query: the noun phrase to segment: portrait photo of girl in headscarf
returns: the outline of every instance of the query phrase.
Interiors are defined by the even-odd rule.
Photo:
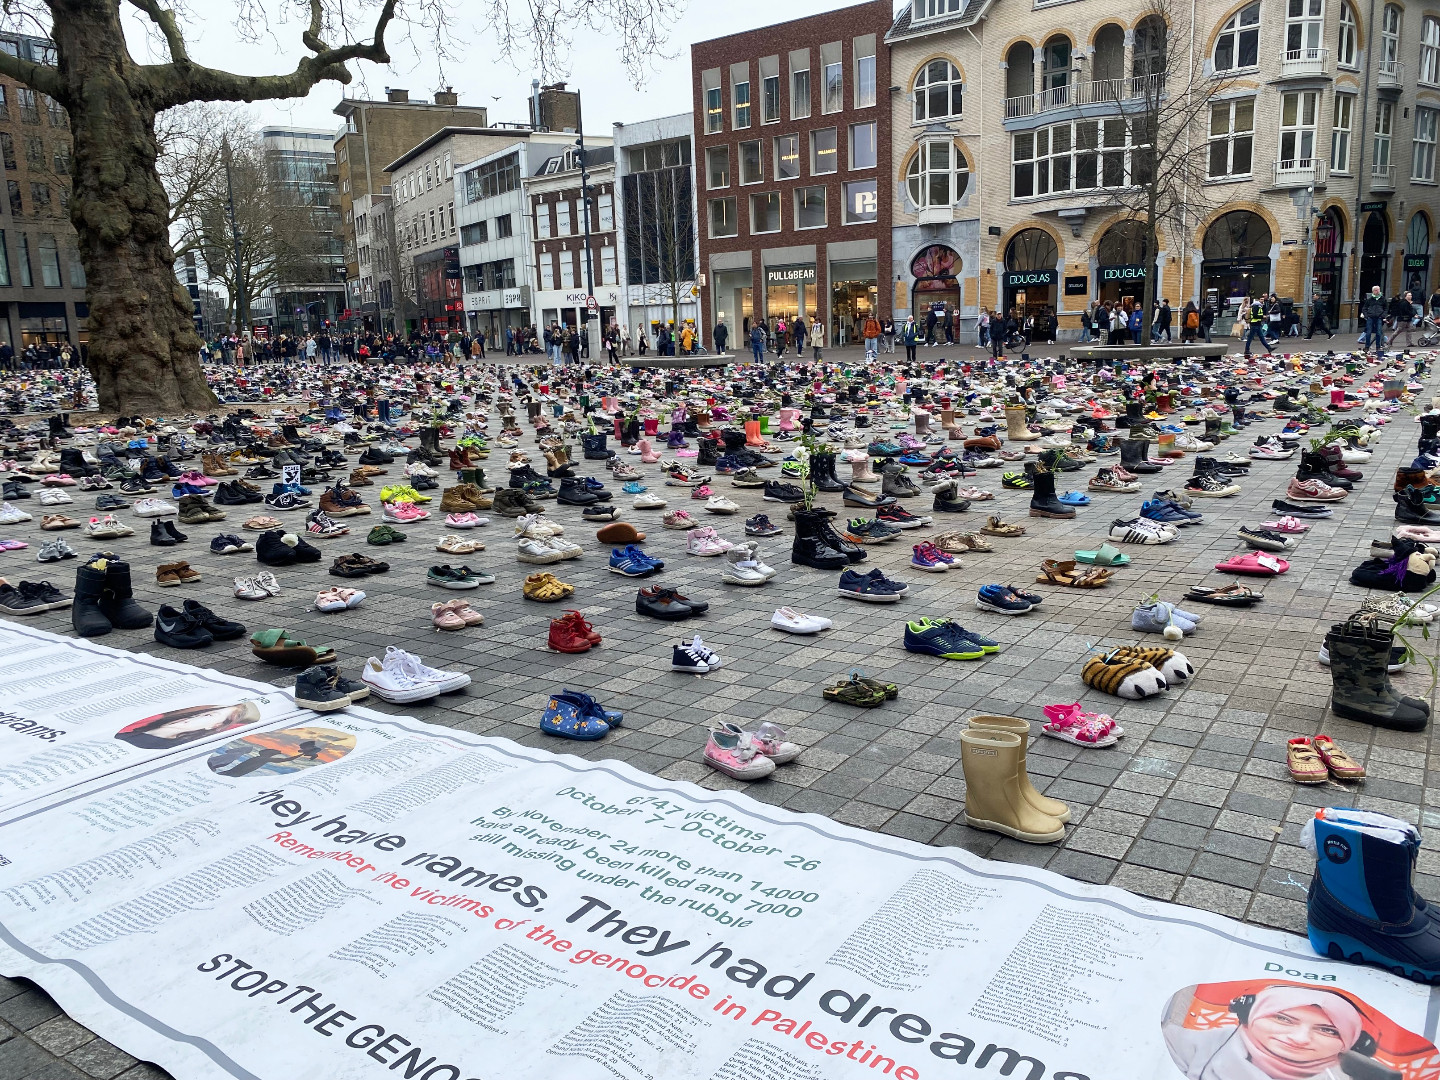
[[[169,710],[137,721],[117,731],[116,738],[140,749],[159,750],[173,748],[193,741],[254,723],[260,719],[260,710],[254,702],[246,700],[230,705],[202,705]]]
[[[1346,991],[1287,981],[1255,981],[1186,987],[1171,998],[1162,1021],[1162,1031],[1173,1062],[1187,1080],[1431,1080],[1440,1076],[1440,1068],[1420,1063],[1437,1052],[1432,1043],[1402,1027]]]

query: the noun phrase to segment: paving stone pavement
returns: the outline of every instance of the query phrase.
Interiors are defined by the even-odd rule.
[[[984,470],[975,481],[998,497],[910,536],[979,526],[990,511],[1027,526],[1024,538],[994,539],[995,553],[966,555],[963,568],[935,576],[909,570],[906,541],[869,549],[871,564],[911,584],[898,606],[864,605],[836,596],[834,574],[789,565],[785,536],[761,545],[780,575],[761,589],[720,585],[720,561],[684,555],[685,534],[660,528],[660,511],[632,511],[628,495],[616,498],[627,519],[649,535],[645,550],[667,560],[662,582],[712,603],[704,619],[673,627],[635,614],[636,582],[607,571],[606,554],[573,507],[549,507],[587,554],[547,569],[577,586],[574,602],[606,638],[601,649],[574,657],[545,650],[547,621],[566,607],[524,601],[519,584],[535,567],[514,562],[509,518],[472,532],[489,549],[464,561],[497,574],[497,582],[466,595],[487,618],[484,627],[450,634],[430,628],[429,604],[453,595],[424,583],[442,518],[403,528],[410,541],[378,550],[362,542],[376,516],[349,519],[358,535],[316,542],[327,558],[312,567],[279,570],[282,596],[251,604],[232,597],[231,578],[257,570],[253,556],[211,556],[207,541],[222,529],[239,532],[241,512],[219,525],[186,528],[191,542],[162,552],[147,545],[148,523],[134,518],[137,535],[110,545],[134,566],[137,597],[150,608],[192,597],[254,629],[284,625],[312,643],[333,644],[352,678],[364,658],[398,642],[435,666],[470,671],[473,685],[426,706],[369,706],[561,753],[623,760],[642,770],[712,788],[743,788],[751,798],[925,843],[948,845],[1302,934],[1311,859],[1298,845],[1299,828],[1318,805],[1358,805],[1440,827],[1440,764],[1431,734],[1397,734],[1329,716],[1329,674],[1314,658],[1328,626],[1354,610],[1365,593],[1347,584],[1349,572],[1393,523],[1390,477],[1413,456],[1418,428],[1403,411],[1384,429],[1364,483],[1301,541],[1289,573],[1266,583],[1264,603],[1248,611],[1205,607],[1203,627],[1181,647],[1198,670],[1190,685],[1146,702],[1123,702],[1085,689],[1078,668],[1093,646],[1134,642],[1130,611],[1152,592],[1174,601],[1194,582],[1224,583],[1211,567],[1242,547],[1234,528],[1264,520],[1293,470],[1288,462],[1258,462],[1236,498],[1195,500],[1208,519],[1168,547],[1124,547],[1134,560],[1107,588],[1086,592],[1032,584],[1041,559],[1099,546],[1113,518],[1137,512],[1140,496],[1100,495],[1071,522],[1028,518],[1028,496],[999,488],[999,470]],[[1037,787],[1073,806],[1064,842],[1036,847],[965,827],[958,732],[969,714],[1006,713],[1040,721],[1044,704],[1076,701],[1119,718],[1128,733],[1115,747],[1092,751],[1042,737],[1033,738],[1028,759]],[[37,986],[0,978],[0,1080],[164,1077],[68,1019]],[[774,720],[807,749],[798,763],[748,786],[708,770],[698,759],[708,723]],[[626,725],[599,743],[560,743],[539,733],[537,719],[549,692],[562,686],[585,690],[626,713]],[[903,621],[923,615],[952,617],[1005,643],[1002,652],[981,662],[944,661],[903,651]],[[1296,786],[1285,770],[1285,739],[1325,731],[1368,766],[1363,785]],[[255,660],[243,639],[193,653],[166,649],[145,633],[117,632],[98,641],[287,686],[294,676]],[[356,582],[369,596],[359,609],[327,616],[310,605],[333,555],[354,550],[391,562],[390,573]],[[824,702],[821,687],[855,668],[901,685],[900,699],[873,711]],[[1045,594],[1044,606],[1020,618],[976,611],[975,588],[989,581],[1011,581]],[[41,537],[37,522],[12,528],[32,549],[0,555],[5,577],[49,578],[69,592],[74,565],[39,567],[32,561]],[[785,508],[716,476],[713,486],[743,507],[734,518],[696,514],[734,540],[757,508],[784,524]],[[694,631],[725,657],[725,667],[702,677],[670,671],[669,647]],[[831,617],[836,628],[817,637],[792,637],[769,628],[770,613],[782,604]],[[152,582],[155,564],[185,557],[205,578],[196,587],[160,589]],[[1440,896],[1440,853],[1422,849],[1417,884],[1424,895]],[[1424,697],[1431,679],[1424,665],[1399,677],[1402,692]],[[691,507],[686,489],[666,488],[651,466],[646,481],[674,506]],[[1269,419],[1220,445],[1222,454],[1281,424]],[[49,631],[70,632],[66,612],[26,620]],[[1188,458],[1154,479],[1178,488],[1189,471]],[[1061,479],[1082,490],[1090,469]],[[1409,639],[1433,658],[1437,643]],[[378,486],[360,490],[378,508]]]

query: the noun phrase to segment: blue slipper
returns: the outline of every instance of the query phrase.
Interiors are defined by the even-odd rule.
[[[1091,501],[1087,494],[1074,491],[1067,491],[1059,496],[1057,501],[1066,506],[1088,506]]]
[[[602,738],[610,731],[610,726],[600,717],[585,711],[570,697],[557,695],[549,700],[540,720],[540,730],[547,734],[582,741],[594,741]]]

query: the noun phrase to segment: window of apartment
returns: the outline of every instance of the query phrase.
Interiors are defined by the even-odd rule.
[[[907,187],[911,201],[917,207],[947,207],[962,197],[968,186],[968,163],[959,148],[946,139],[921,141],[907,169]]]
[[[1440,84],[1440,19],[1426,15],[1422,21],[1422,31],[1419,58],[1419,69],[1418,78],[1419,82],[1431,85]]]
[[[456,232],[456,223],[453,202],[447,203],[445,211],[448,222],[448,233],[453,236]]]
[[[777,123],[780,119],[780,80],[778,74],[764,76],[762,80],[762,123]]]
[[[1258,66],[1258,48],[1260,3],[1256,2],[1247,6],[1230,18],[1223,26],[1217,40],[1213,55],[1213,67],[1216,72],[1226,72]]]
[[[572,204],[567,201],[556,202],[556,234],[560,236],[571,235],[574,231],[571,218]]]
[[[6,94],[3,87],[0,87],[0,119],[9,119],[9,109]]]
[[[1342,67],[1351,68],[1358,68],[1357,57],[1358,26],[1354,8],[1346,1],[1341,6],[1337,39],[1337,64]]]
[[[875,40],[874,35],[868,35],[862,38],[857,38],[854,43],[855,57],[855,108],[865,108],[875,106],[877,98]]]
[[[711,238],[733,237],[738,235],[737,199],[732,196],[709,200],[709,234]]]
[[[835,42],[821,47],[823,86],[822,113],[840,112],[844,107],[844,85],[841,42]]]
[[[42,273],[42,285],[47,288],[63,288],[60,265],[58,244],[54,234],[41,234],[38,242]]]
[[[609,231],[614,229],[613,195],[607,193],[599,195],[597,200],[598,222],[598,231]]]
[[[561,289],[573,289],[576,285],[575,261],[570,251],[563,251],[559,252],[560,272],[559,284]]]
[[[722,92],[719,85],[705,88],[705,105],[706,133],[711,134],[723,131],[723,111]]]
[[[1252,172],[1255,101],[1254,97],[1231,101],[1211,103],[1208,143],[1208,176],[1213,179],[1247,176]]]
[[[463,245],[473,245],[488,242],[488,227],[485,221],[475,223],[462,226],[460,230],[460,237]]]
[[[812,131],[810,139],[811,147],[811,175],[822,175],[834,173],[838,170],[838,128],[828,128]]]
[[[808,68],[808,53],[805,53],[805,67],[791,70],[791,119],[808,118],[811,113],[811,87],[810,72]]]
[[[1022,198],[1074,191],[1123,187],[1131,183],[1131,175],[1141,162],[1131,157],[1138,144],[1133,144],[1123,118],[1101,121],[1080,121],[1014,134],[1012,148],[1013,173],[1011,197]]]
[[[441,216],[439,222],[437,222],[437,213],[435,209],[429,210],[429,220],[430,236],[437,239],[441,236],[440,227],[443,224],[443,211],[441,211]]]
[[[33,276],[31,264],[28,234],[20,233],[19,258],[20,282],[22,287],[33,287]]]
[[[1392,102],[1376,102],[1372,162],[1376,171],[1385,170],[1391,163],[1391,150],[1394,108]]]
[[[535,209],[536,215],[536,237],[543,239],[552,237],[549,205],[543,202],[536,205]]]
[[[513,215],[509,214],[497,216],[494,220],[495,230],[496,239],[512,237],[513,233]]]
[[[786,180],[799,178],[800,173],[799,150],[799,134],[790,134],[773,138],[775,176],[776,180]]]
[[[1332,150],[1330,168],[1333,173],[1345,174],[1350,172],[1351,137],[1353,128],[1353,115],[1355,95],[1337,93],[1334,98],[1334,117],[1332,133]]]
[[[618,274],[617,253],[614,247],[606,246],[601,251],[601,284],[614,285],[618,283]]]
[[[914,5],[912,11],[912,20],[917,21],[958,13],[962,5],[962,0],[914,0]]]
[[[18,169],[18,164],[12,135],[8,132],[0,132],[0,153],[3,157],[4,168],[11,171]]]
[[[1398,74],[1401,16],[1401,10],[1393,5],[1386,5],[1382,15],[1380,42],[1379,69],[1381,74],[1394,76]]]
[[[1418,106],[1415,110],[1415,121],[1412,154],[1412,180],[1433,183],[1436,177],[1435,166],[1437,131],[1437,118],[1440,114],[1436,109]]]
[[[958,67],[947,60],[933,60],[922,68],[914,83],[914,122],[918,122],[962,116],[963,85]]]
[[[795,192],[795,229],[806,229],[823,228],[827,224],[826,203],[826,188],[822,185],[797,188]]]
[[[873,122],[850,125],[849,132],[849,169],[854,170],[874,168],[877,162],[877,124]]]
[[[11,286],[11,280],[5,232],[0,229],[0,287],[7,287]],[[81,284],[83,285],[83,270]],[[78,263],[78,254],[75,259]]]
[[[1279,163],[1282,168],[1307,168],[1313,164],[1319,96],[1317,90],[1282,94],[1279,157]]]
[[[1324,0],[1287,0],[1286,17],[1286,58],[1290,60],[1312,60],[1319,57],[1322,43]]]
[[[37,99],[35,91],[24,87],[15,89],[22,121],[29,123],[39,123],[39,113]]]
[[[780,196],[778,192],[751,194],[750,199],[751,234],[773,233],[779,232],[781,228]]]
[[[427,164],[425,168],[425,178],[424,182],[425,190],[433,190],[434,184],[434,173],[432,164]]]
[[[878,219],[878,185],[876,179],[872,178],[867,180],[848,182],[843,185],[844,205],[843,224],[872,223]]]
[[[540,286],[541,290],[553,290],[555,286],[553,259],[551,253],[543,253],[539,256]]]
[[[730,182],[728,147],[724,146],[708,147],[706,151],[707,179],[707,188],[711,190],[728,187]]]
[[[32,207],[35,213],[42,213],[49,210],[51,202],[51,195],[49,185],[44,183],[31,182],[30,188]]]
[[[740,142],[739,147],[740,182],[742,185],[762,182],[764,177],[761,144],[759,140]]]
[[[43,166],[45,153],[43,139],[35,136],[26,137],[26,151],[27,165],[37,170]]]
[[[750,127],[751,119],[750,86],[748,81],[733,83],[732,91],[733,97],[733,128],[742,129]]]

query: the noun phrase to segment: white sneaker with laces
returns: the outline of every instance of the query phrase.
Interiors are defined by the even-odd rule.
[[[569,559],[580,558],[585,551],[580,545],[557,536],[552,536],[540,542],[551,550],[558,552],[562,559]]]
[[[429,699],[438,696],[441,691],[437,685],[408,676],[399,666],[393,666],[388,663],[388,649],[386,664],[371,656],[366,662],[361,674],[361,679],[378,698],[393,703],[411,703]]]
[[[831,620],[797,611],[791,608],[783,607],[775,611],[771,620],[772,627],[789,633],[800,634],[813,634],[830,628],[834,625]]]
[[[256,583],[253,579],[237,576],[234,580],[234,594],[237,598],[252,601],[265,599],[269,594],[267,590]]]
[[[517,547],[517,560],[523,563],[540,564],[549,564],[561,561],[564,556],[558,551],[548,546],[545,540],[539,540],[526,537],[519,540]]]
[[[0,524],[14,524],[33,520],[33,516],[7,502],[0,502]]]
[[[642,493],[636,497],[632,504],[633,508],[638,510],[649,509],[661,509],[667,506],[667,501],[656,495],[649,493]]]
[[[722,495],[713,495],[706,500],[705,509],[709,512],[717,514],[728,515],[736,513],[739,509],[739,505]]]
[[[471,676],[464,673],[441,670],[429,667],[422,662],[419,657],[393,646],[388,646],[386,652],[385,665],[387,669],[398,666],[403,673],[413,679],[439,686],[442,693],[469,686],[471,682]]]

